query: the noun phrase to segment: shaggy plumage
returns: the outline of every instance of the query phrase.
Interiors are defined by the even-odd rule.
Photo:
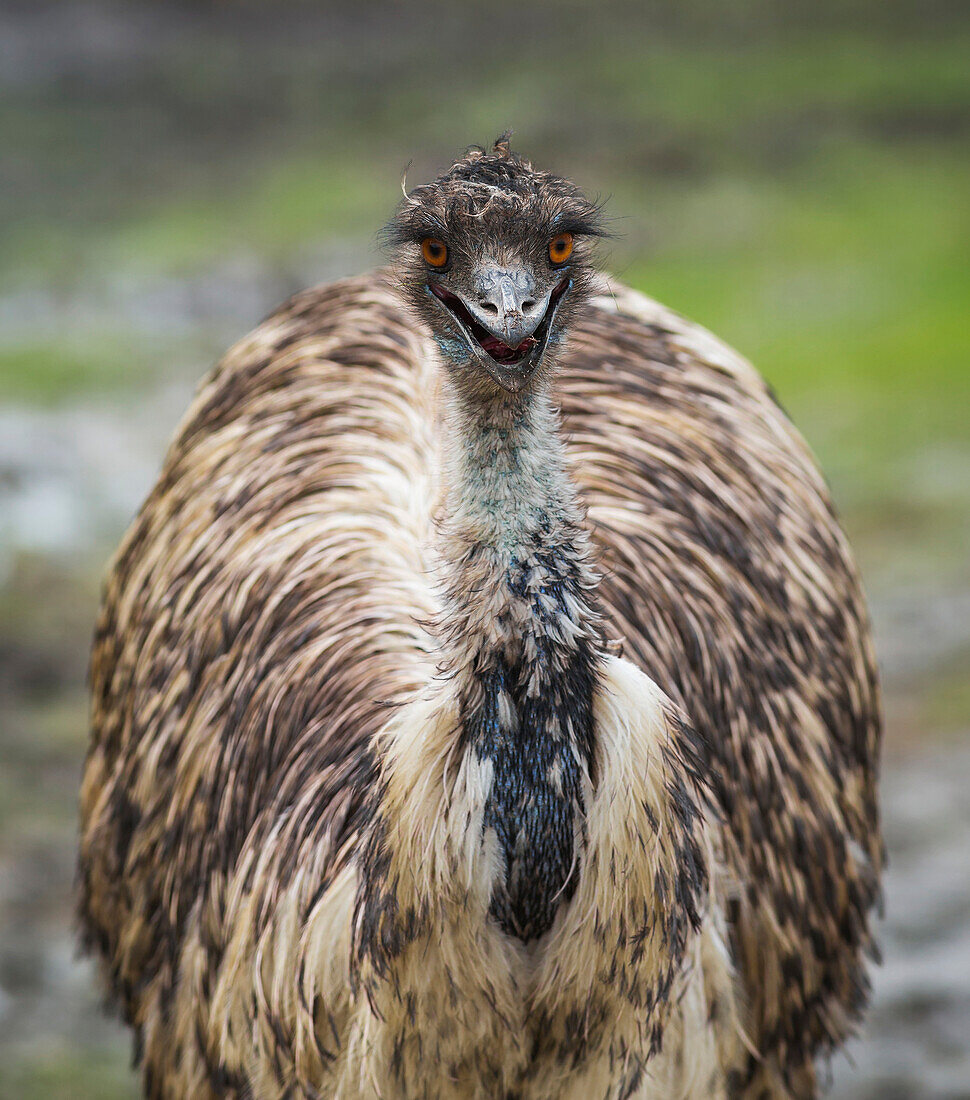
[[[581,237],[596,230],[594,209],[567,182],[535,172],[504,146],[464,158],[431,189],[412,193],[391,233],[400,252],[393,268],[297,295],[232,350],[200,387],[148,498],[112,565],[92,656],[93,733],[81,798],[80,902],[83,928],[137,1037],[147,1096],[157,1097],[814,1097],[815,1059],[845,1040],[865,1003],[869,920],[882,864],[875,785],[881,720],[866,616],[852,560],[811,456],[753,368],[708,334],[640,295],[593,275]],[[463,354],[430,296],[416,246],[431,224],[461,254],[509,229],[537,271],[540,242],[566,225],[578,238],[568,295],[550,306],[548,349],[525,390],[507,392]]]

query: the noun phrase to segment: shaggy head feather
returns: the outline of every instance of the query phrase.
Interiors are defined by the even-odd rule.
[[[395,251],[395,263],[406,298],[429,327],[447,363],[465,386],[482,395],[501,389],[517,392],[548,373],[572,321],[587,298],[595,271],[590,241],[605,235],[599,207],[568,180],[548,172],[538,171],[529,162],[511,151],[508,133],[497,139],[490,153],[474,146],[444,174],[407,194],[384,234]],[[441,267],[427,262],[421,244],[429,239],[444,245],[447,257]],[[572,250],[562,263],[550,258],[550,242],[566,233],[571,237]],[[510,290],[507,328],[499,286],[503,280]]]

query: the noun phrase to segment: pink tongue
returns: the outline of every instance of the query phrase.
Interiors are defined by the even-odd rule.
[[[513,348],[495,337],[489,337],[480,343],[487,353],[497,360],[502,360],[519,357],[527,352],[529,348],[536,340],[532,337],[527,337],[518,347]]]

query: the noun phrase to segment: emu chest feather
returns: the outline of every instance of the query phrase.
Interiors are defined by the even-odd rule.
[[[483,832],[493,830],[505,865],[491,897],[490,912],[507,934],[523,941],[535,940],[550,929],[559,906],[573,898],[578,875],[578,849],[585,837],[584,781],[588,780],[593,739],[592,699],[594,678],[591,655],[581,649],[566,655],[541,654],[537,667],[508,667],[503,663],[480,677],[480,705],[464,715],[464,730],[479,760],[491,762],[493,779],[483,812]]]

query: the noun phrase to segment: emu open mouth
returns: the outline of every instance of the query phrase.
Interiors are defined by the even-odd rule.
[[[531,358],[537,364],[546,343],[550,326],[558,304],[569,285],[569,279],[564,279],[556,287],[550,296],[547,308],[540,323],[532,334],[515,347],[511,347],[491,333],[475,320],[460,298],[437,284],[429,284],[429,291],[441,301],[458,322],[459,326],[470,343],[474,343],[493,360],[504,367],[513,367]]]

